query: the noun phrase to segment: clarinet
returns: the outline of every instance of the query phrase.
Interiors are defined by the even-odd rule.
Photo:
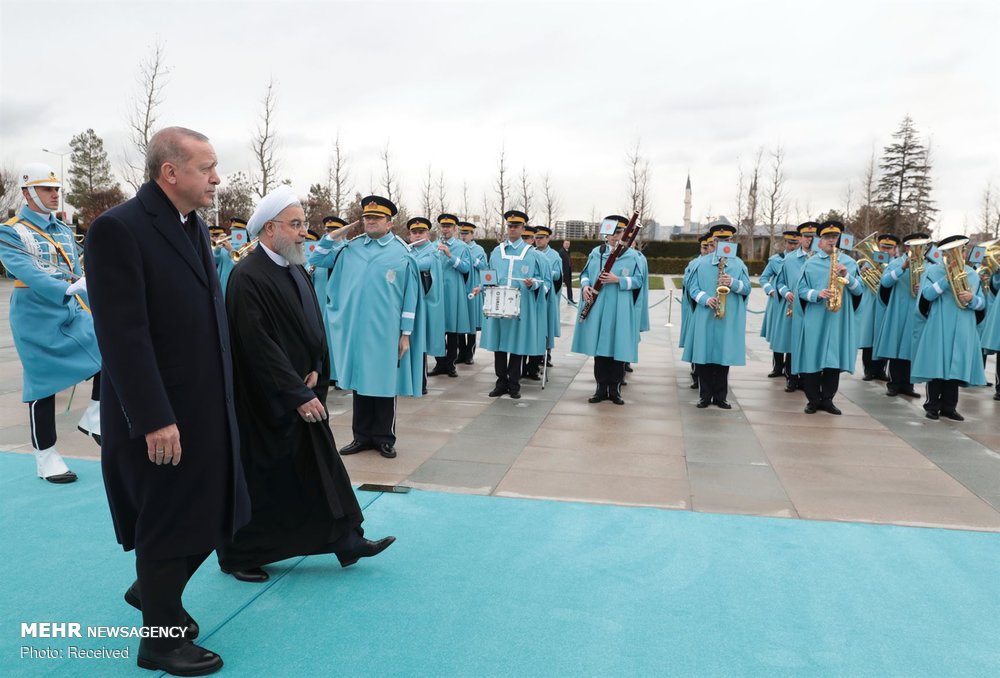
[[[638,222],[639,212],[635,210],[626,227],[622,237],[612,250],[602,270],[602,273],[610,272],[617,258],[629,249],[637,236],[641,226]],[[585,301],[580,313],[579,320],[584,321],[588,316],[592,307],[595,302],[600,291],[603,287],[603,282],[599,276],[593,287],[594,294],[590,301]]]

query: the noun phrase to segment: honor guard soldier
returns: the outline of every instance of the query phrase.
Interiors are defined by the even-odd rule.
[[[649,278],[648,261],[642,251],[638,241],[633,241],[632,248],[638,256],[640,265],[640,273],[645,283],[640,290],[639,297],[636,304],[635,310],[639,315],[640,340],[641,342],[641,333],[646,332],[650,329],[648,296],[649,290]],[[625,371],[629,373],[633,371],[630,363],[626,362],[625,367]],[[624,381],[622,385],[626,385]]]
[[[33,162],[23,168],[18,176],[24,204],[18,213],[0,226],[0,258],[8,276],[16,279],[10,302],[9,319],[14,343],[23,368],[23,402],[28,404],[32,447],[35,455],[37,475],[53,483],[70,483],[77,479],[56,449],[55,394],[93,376],[92,398],[77,428],[100,442],[100,415],[99,410],[101,361],[92,318],[86,299],[87,289],[72,229],[57,219],[54,213],[59,203],[60,180],[48,165]]]
[[[801,387],[801,378],[791,370],[794,337],[800,332],[799,324],[802,318],[802,307],[795,302],[798,279],[807,260],[813,254],[812,246],[819,223],[810,221],[799,225],[796,230],[799,235],[799,248],[785,255],[777,281],[779,295],[787,302],[785,320],[786,326],[775,331],[776,340],[772,345],[772,351],[785,351],[786,392],[793,392]],[[792,316],[787,316],[790,308]]]
[[[437,358],[435,368],[429,372],[429,376],[446,375],[450,377],[457,377],[456,365],[459,349],[459,336],[474,332],[475,326],[471,318],[468,300],[471,259],[468,246],[456,236],[458,219],[455,215],[444,213],[437,217],[441,235],[437,245],[438,255],[441,260],[442,303],[445,311],[445,329],[446,353],[444,357]]]
[[[413,217],[407,223],[411,248],[417,262],[424,305],[422,333],[426,340],[424,361],[426,366],[426,356],[441,357],[446,355],[445,334],[445,312],[443,304],[443,289],[442,259],[438,254],[438,248],[428,239],[431,222],[426,217]],[[425,367],[422,389],[423,394],[427,395]]]
[[[692,329],[685,341],[683,360],[697,365],[700,393],[699,408],[706,408],[712,403],[723,409],[732,409],[727,400],[729,368],[734,365],[745,365],[746,298],[751,290],[747,267],[735,253],[735,246],[729,242],[736,230],[730,223],[716,223],[709,230],[717,244],[713,256],[700,258],[689,279],[687,294],[697,304],[691,317]]]
[[[681,292],[681,322],[679,348],[685,348],[686,341],[693,326],[691,320],[696,303],[687,293],[688,286],[691,274],[696,268],[700,259],[714,252],[715,245],[714,239],[710,233],[706,233],[698,237],[700,255],[688,263],[683,274]],[[698,389],[699,385],[696,366],[692,362],[690,372],[692,381],[690,387],[692,389]]]
[[[306,249],[307,263],[307,268],[311,268],[311,273],[318,301],[322,309],[326,309],[329,301],[329,269],[314,263],[323,259],[329,251],[329,247],[324,245],[323,238],[318,238],[316,242],[308,244]],[[337,375],[336,362],[333,350],[334,344],[332,336],[328,314],[324,312],[323,317],[328,347],[330,362],[330,382],[336,390],[342,390],[337,384]],[[347,221],[335,215],[329,215],[322,219],[323,229],[328,236],[333,237],[339,230],[342,238],[346,233]]]
[[[780,251],[771,256],[759,278],[762,289],[768,297],[760,335],[767,340],[772,349],[772,370],[766,377],[775,378],[785,376],[784,362],[788,339],[784,336],[778,337],[779,333],[787,333],[790,329],[790,322],[784,322],[787,318],[786,312],[788,305],[785,299],[778,293],[777,282],[786,254],[794,252],[798,248],[799,236],[798,231],[783,231]],[[782,350],[774,349],[776,337]]]
[[[608,272],[603,271],[609,255],[622,236],[629,222],[628,218],[618,215],[609,215],[603,221],[616,221],[614,233],[609,237],[607,245],[596,246],[590,253],[580,276],[580,285],[584,301],[594,304],[585,319],[580,319],[584,306],[579,308],[571,351],[594,357],[595,394],[587,401],[595,404],[608,399],[618,405],[625,405],[619,388],[624,380],[626,362],[637,362],[640,337],[641,314],[635,309],[646,281],[643,275],[643,266],[636,249],[629,248],[620,254]],[[594,285],[600,280],[603,286],[599,293],[595,292]]]
[[[839,241],[844,230],[841,222],[827,221],[819,227],[819,251],[806,262],[799,277],[797,288],[797,302],[802,312],[802,322],[798,324],[792,355],[792,372],[802,376],[802,388],[808,400],[805,411],[809,415],[821,410],[839,416],[841,412],[832,402],[839,389],[840,372],[853,373],[857,357],[857,333],[855,311],[860,301],[863,288],[855,261],[838,253]]]
[[[891,397],[902,395],[916,398],[920,395],[914,390],[910,374],[913,343],[913,326],[915,319],[914,304],[919,292],[919,272],[925,265],[924,256],[931,244],[929,234],[918,232],[906,236],[901,240],[906,252],[889,263],[881,279],[880,297],[886,306],[883,322],[873,342],[873,357],[877,359],[887,359],[889,376],[886,394]]]
[[[522,233],[528,221],[528,215],[518,210],[510,210],[503,214],[508,237],[494,249],[489,258],[489,269],[496,271],[498,287],[517,290],[519,302],[516,317],[505,313],[503,317],[486,313],[482,330],[481,344],[485,349],[493,352],[496,383],[489,396],[498,397],[506,393],[513,399],[520,399],[520,382],[525,356],[544,354],[544,341],[540,340],[539,325],[547,321],[539,301],[544,275],[544,265],[537,252],[522,239]]]
[[[474,240],[475,224],[467,221],[460,221],[458,225],[461,239],[469,247],[471,264],[468,286],[469,293],[481,284],[480,271],[486,267],[488,262],[485,250]],[[482,329],[483,318],[481,298],[474,295],[468,301],[470,307],[469,312],[475,331],[459,337],[459,349],[458,362],[470,365],[474,364],[474,357],[476,345],[476,333]]]
[[[992,264],[982,266],[980,270],[985,272],[986,279],[981,283],[985,293],[986,289],[992,292],[993,298],[986,315],[985,319],[981,324],[981,337],[984,353],[984,358],[989,355],[996,355],[996,372],[994,380],[995,391],[993,399],[1000,402],[1000,254],[998,244],[994,241],[988,244],[993,248]]]
[[[976,326],[986,307],[979,277],[971,267],[965,264],[964,247],[970,240],[964,236],[956,235],[943,239],[937,246],[943,263],[928,263],[921,276],[910,373],[913,383],[926,383],[927,395],[923,406],[928,419],[937,420],[942,416],[955,421],[963,421],[964,417],[957,411],[960,387],[986,385],[986,377],[981,359],[982,345]]]
[[[395,458],[395,400],[397,396],[421,397],[424,366],[424,339],[416,329],[423,323],[419,272],[410,246],[392,233],[392,219],[397,213],[397,207],[388,199],[373,195],[361,199],[364,234],[344,243],[328,233],[322,240],[314,264],[330,268],[329,298],[327,307],[338,365],[338,381],[341,387],[354,391],[353,424],[354,440],[339,451],[344,456],[375,448],[386,458]]]
[[[886,361],[874,358],[873,351],[874,342],[884,320],[886,306],[882,299],[880,284],[873,293],[866,285],[861,304],[858,310],[859,344],[861,350],[864,372],[863,381],[877,380],[887,381]],[[876,237],[877,247],[890,261],[895,258],[900,239],[894,234],[881,234]],[[876,269],[879,276],[884,273],[885,265]],[[867,261],[858,268],[864,273]]]
[[[521,237],[524,242],[530,247],[534,247],[534,238],[536,231],[536,227],[531,224],[525,224],[523,233]]]
[[[554,346],[555,337],[560,336],[560,311],[559,307],[562,269],[562,260],[553,248],[549,246],[552,230],[547,226],[538,225],[535,230],[534,241],[535,249],[544,262],[544,277],[543,294],[545,298],[545,306],[546,322],[542,325],[544,329],[546,350],[544,358],[551,367],[551,350]],[[543,356],[530,356],[525,376],[530,379],[538,380],[541,368]]]

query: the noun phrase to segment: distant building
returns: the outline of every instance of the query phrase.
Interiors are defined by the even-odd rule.
[[[567,239],[571,240],[578,239],[583,239],[595,237],[599,229],[599,222],[593,222],[577,220],[568,220],[566,221],[556,221],[553,235],[556,240]]]

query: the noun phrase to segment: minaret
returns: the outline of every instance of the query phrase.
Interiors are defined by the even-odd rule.
[[[683,229],[685,233],[690,232],[691,224],[692,192],[690,179],[690,175],[688,174],[685,192],[684,206]]]

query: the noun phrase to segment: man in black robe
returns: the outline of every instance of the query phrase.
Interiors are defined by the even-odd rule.
[[[291,188],[283,185],[264,198],[248,225],[248,235],[259,238],[259,246],[232,272],[225,301],[231,328],[241,454],[251,500],[252,519],[219,554],[220,567],[241,581],[264,582],[269,576],[260,566],[299,555],[335,553],[343,567],[382,551],[394,541],[394,536],[373,542],[363,538],[362,513],[335,444],[324,405],[329,384],[329,356],[321,312],[314,289],[304,268],[307,227],[302,207]]]

